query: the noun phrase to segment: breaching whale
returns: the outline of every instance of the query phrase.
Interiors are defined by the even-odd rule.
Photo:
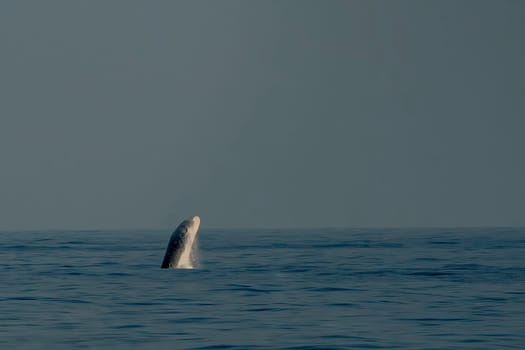
[[[183,221],[176,229],[171,236],[168,244],[161,268],[194,268],[194,254],[193,249],[196,242],[197,231],[198,231],[200,224],[200,220],[199,216],[194,216]]]

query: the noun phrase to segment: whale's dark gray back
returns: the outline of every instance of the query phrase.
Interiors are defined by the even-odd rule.
[[[179,259],[181,253],[184,248],[184,237],[187,231],[186,227],[181,227],[182,223],[172,234],[168,243],[165,255],[162,263],[161,268],[166,268],[175,267],[176,263]]]

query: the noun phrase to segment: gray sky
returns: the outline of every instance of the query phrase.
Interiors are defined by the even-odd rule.
[[[525,225],[525,1],[111,1],[14,1],[0,1],[0,229],[67,228],[162,228],[174,226],[187,215],[199,214],[207,227],[265,227]]]

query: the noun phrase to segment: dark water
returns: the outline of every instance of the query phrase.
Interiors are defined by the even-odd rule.
[[[159,268],[170,232],[0,232],[0,349],[64,349],[81,348],[104,349],[277,349],[525,349],[525,229],[297,230],[249,230],[219,231],[204,229],[200,233],[201,268],[193,270],[163,270]]]

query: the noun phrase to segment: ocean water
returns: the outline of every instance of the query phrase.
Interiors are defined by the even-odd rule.
[[[525,230],[513,228],[453,229],[332,229],[298,230],[217,230],[202,228],[199,234],[200,265],[197,269],[161,270],[160,265],[171,231],[0,232],[0,349],[396,349],[525,349]]]

